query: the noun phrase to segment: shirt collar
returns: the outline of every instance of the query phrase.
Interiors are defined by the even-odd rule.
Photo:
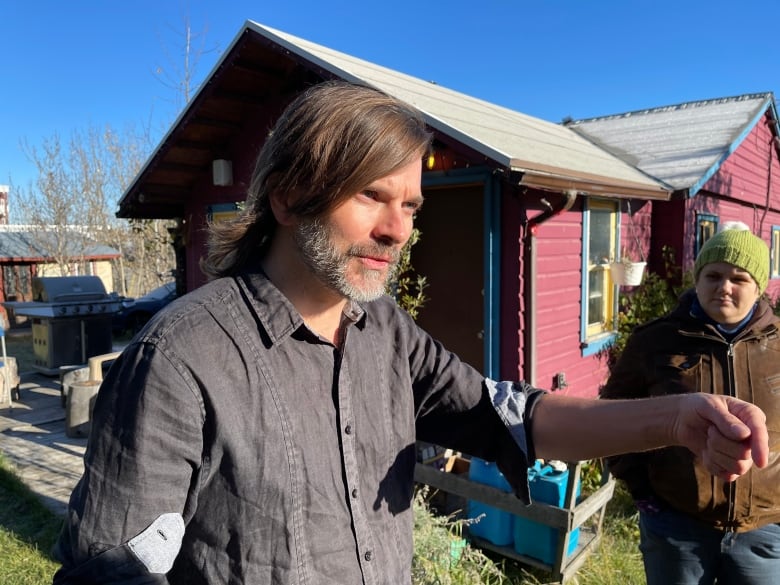
[[[245,273],[237,277],[239,287],[246,295],[249,305],[269,337],[272,344],[278,343],[283,339],[291,335],[302,327],[308,329],[298,311],[288,299],[271,281],[263,271],[259,270]],[[352,323],[362,329],[365,324],[365,310],[357,301],[350,300],[345,307],[343,314]]]

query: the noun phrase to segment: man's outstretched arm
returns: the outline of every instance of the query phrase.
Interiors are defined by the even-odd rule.
[[[734,398],[698,393],[632,400],[598,400],[552,395],[544,396],[535,407],[531,428],[537,457],[570,461],[582,460],[630,452],[639,452],[672,445],[686,446],[699,458],[711,473],[726,481],[732,481],[749,470],[753,464],[763,468],[768,463],[769,441],[765,415],[757,406]]]

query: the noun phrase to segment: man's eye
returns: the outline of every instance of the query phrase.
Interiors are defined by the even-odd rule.
[[[379,194],[375,191],[371,190],[363,190],[362,195],[370,199],[377,199],[378,195]]]

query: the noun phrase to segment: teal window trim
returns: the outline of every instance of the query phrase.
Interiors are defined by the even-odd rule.
[[[485,179],[483,196],[485,225],[484,234],[484,288],[484,334],[483,338],[484,364],[484,375],[497,380],[500,376],[500,277],[501,241],[500,202],[501,186],[497,177],[491,174]]]
[[[603,334],[602,336],[581,342],[581,353],[582,357],[586,357],[595,355],[604,350],[609,346],[612,345],[617,337],[617,332]]]

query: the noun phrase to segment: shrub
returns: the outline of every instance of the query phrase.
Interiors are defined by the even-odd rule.
[[[426,485],[417,488],[413,504],[414,524],[414,555],[412,565],[412,585],[500,585],[506,583],[503,569],[478,549],[472,547],[462,536],[463,527],[469,520],[457,520],[452,517],[435,515],[430,509],[427,502],[429,490]]]

